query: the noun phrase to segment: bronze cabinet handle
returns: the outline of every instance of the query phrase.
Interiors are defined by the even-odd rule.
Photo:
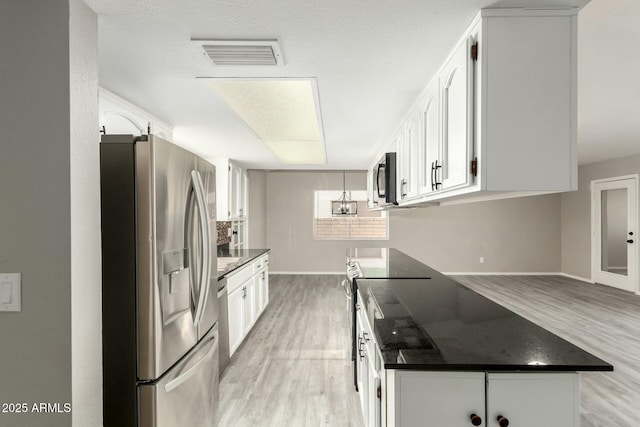
[[[475,426],[480,426],[482,423],[482,418],[476,414],[474,413],[473,412],[470,416],[471,424]]]

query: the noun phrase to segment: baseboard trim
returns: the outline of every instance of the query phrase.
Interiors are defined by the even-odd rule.
[[[562,273],[556,272],[444,272],[441,274],[448,275],[494,275],[505,276],[509,275],[520,276],[536,276],[534,275],[543,276],[547,276],[562,275]]]
[[[314,271],[316,272],[300,271],[270,271],[269,274],[288,275],[341,275],[346,277],[346,269],[345,271],[339,272],[320,272]]]
[[[595,284],[595,282],[590,279],[585,278],[580,276],[573,275],[566,273],[558,273],[562,276],[580,281],[592,284]]]

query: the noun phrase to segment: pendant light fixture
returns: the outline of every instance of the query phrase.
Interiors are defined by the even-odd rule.
[[[346,172],[347,171],[343,170],[343,192],[341,198],[337,200],[331,202],[332,206],[332,216],[352,216],[357,215],[357,202],[351,200],[347,197],[346,190]]]

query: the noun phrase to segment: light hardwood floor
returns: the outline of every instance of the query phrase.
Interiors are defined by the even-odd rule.
[[[352,373],[349,355],[349,322],[346,299],[339,285],[342,276],[290,276],[270,275],[270,304],[232,359],[220,381],[220,427],[243,426],[362,426],[358,397],[352,386]],[[456,280],[614,365],[616,371],[604,373],[582,373],[582,427],[640,427],[640,297],[623,291],[557,276],[453,276]]]
[[[339,284],[343,277],[337,276],[270,275],[270,303],[225,370],[220,382],[220,427],[267,426],[287,427],[320,426],[363,426],[358,397],[353,387],[353,377],[350,356],[350,320],[346,298]]]

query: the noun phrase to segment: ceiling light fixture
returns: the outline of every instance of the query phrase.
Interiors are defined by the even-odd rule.
[[[326,164],[326,153],[316,80],[309,78],[254,79],[248,78],[217,78],[208,80],[208,84],[217,94],[273,152],[282,164]]]
[[[350,200],[350,197],[347,197],[346,190],[346,172],[347,171],[343,170],[343,192],[341,198],[337,200],[331,202],[332,206],[332,216],[353,216],[357,215],[357,202]]]

